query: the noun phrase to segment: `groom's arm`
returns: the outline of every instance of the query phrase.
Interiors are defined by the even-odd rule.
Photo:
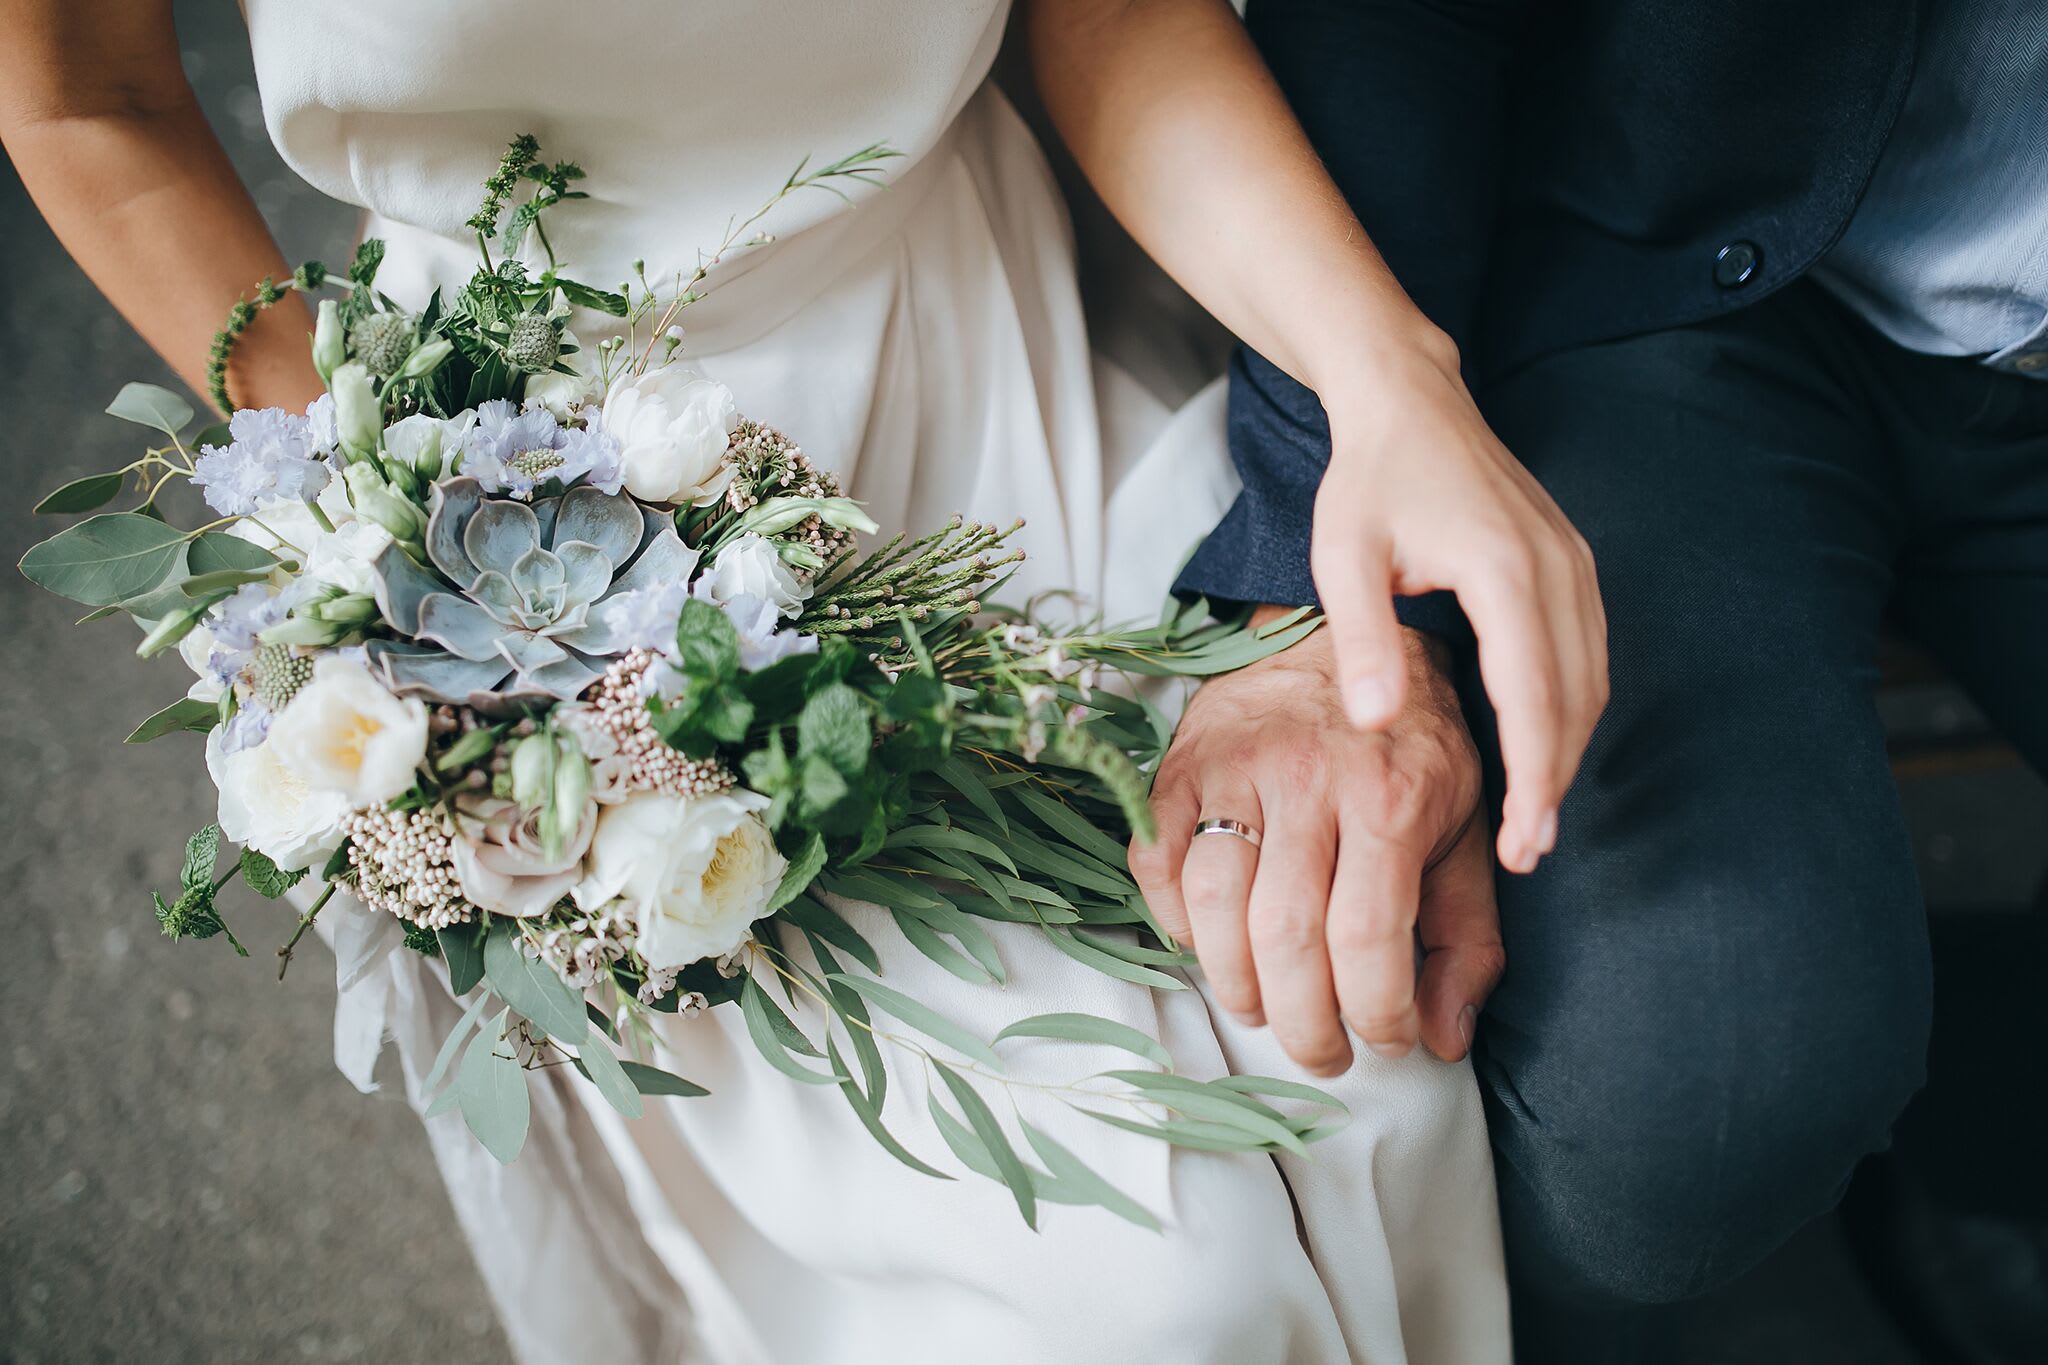
[[[1504,141],[1503,106],[1507,64],[1532,6],[1530,0],[1251,0],[1246,26],[1335,183],[1409,296],[1462,350],[1469,348],[1499,193]],[[1220,599],[1300,605],[1317,601],[1308,555],[1315,499],[1330,453],[1329,429],[1319,397],[1248,347],[1234,361],[1230,381],[1230,447],[1245,488],[1240,499],[1188,566],[1179,586]],[[1401,622],[1450,639],[1469,638],[1469,629],[1449,592],[1396,599]]]

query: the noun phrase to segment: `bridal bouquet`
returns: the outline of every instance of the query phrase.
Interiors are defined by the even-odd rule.
[[[225,411],[225,362],[256,312],[295,290],[324,291],[311,349],[328,391],[304,413],[249,409],[188,438],[192,411],[166,390],[130,384],[108,410],[164,437],[127,468],[65,484],[36,510],[89,512],[136,485],[139,507],[94,515],[30,549],[20,567],[41,586],[143,626],[142,656],[176,648],[197,676],[187,695],[140,723],[129,742],[200,731],[220,808],[186,847],[177,892],[153,900],[166,935],[241,944],[219,904],[233,878],[272,901],[310,881],[280,963],[337,893],[402,926],[404,946],[439,961],[467,1009],[425,1082],[502,1161],[521,1149],[530,1113],[525,1069],[571,1064],[623,1115],[638,1116],[645,1096],[705,1093],[663,1067],[651,1015],[735,1005],[767,1063],[797,1083],[833,1086],[893,1156],[936,1177],[881,1121],[892,1059],[927,1068],[934,1123],[963,1166],[1008,1185],[1028,1222],[1039,1200],[1097,1204],[1149,1226],[1153,1218],[1037,1127],[997,1117],[1008,1037],[1106,1043],[1151,1064],[1078,1079],[1063,1095],[1101,1121],[1173,1143],[1226,1151],[1298,1150],[1336,1123],[1334,1102],[1307,1085],[1259,1077],[1181,1078],[1152,1037],[1086,1014],[1036,1015],[982,1038],[880,980],[875,949],[840,910],[851,901],[882,906],[904,939],[950,974],[999,987],[1007,973],[989,922],[1029,926],[1080,966],[1158,990],[1183,989],[1181,955],[1152,920],[1125,867],[1124,841],[1147,831],[1146,779],[1171,730],[1155,708],[1111,688],[1112,674],[1203,676],[1245,665],[1313,628],[1295,620],[1255,633],[1186,605],[1148,629],[1054,626],[986,603],[1016,560],[1004,529],[963,520],[861,551],[873,523],[788,436],[738,413],[728,390],[678,361],[677,314],[702,295],[710,269],[787,193],[872,177],[889,152],[879,147],[795,176],[660,302],[645,278],[612,293],[558,274],[543,215],[580,194],[573,163],[545,164],[522,137],[489,181],[474,226],[482,259],[467,287],[410,313],[376,291],[382,243],[365,241],[343,277],[311,263],[238,305],[214,350],[213,395]],[[218,519],[180,530],[158,504],[177,479],[195,486]],[[564,327],[573,307],[619,320],[594,351]],[[826,1027],[807,1033],[776,998],[816,1005]]]

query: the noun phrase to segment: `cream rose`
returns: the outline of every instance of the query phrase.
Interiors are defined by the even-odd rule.
[[[574,890],[578,903],[589,909],[619,898],[632,907],[640,953],[654,970],[675,969],[731,953],[745,941],[750,924],[762,915],[787,866],[757,812],[769,804],[766,798],[743,788],[721,794],[690,797],[645,793],[602,811],[590,848],[585,879]]]
[[[684,366],[669,366],[615,383],[605,396],[600,425],[620,446],[625,489],[636,497],[653,503],[705,505],[722,495],[733,474],[723,458],[739,417],[732,395],[726,387]]]
[[[338,792],[355,808],[380,805],[410,789],[426,750],[428,710],[418,699],[396,697],[381,685],[360,662],[329,656],[316,663],[313,675],[271,723],[265,746],[276,751],[278,761],[311,789]]]
[[[720,548],[709,570],[702,576],[700,592],[722,607],[746,596],[771,603],[779,615],[792,619],[799,615],[809,594],[793,571],[782,561],[774,543],[757,534],[747,532]]]
[[[473,904],[491,913],[524,918],[543,914],[569,893],[582,876],[582,861],[596,827],[596,805],[587,802],[580,822],[554,858],[547,857],[538,826],[540,811],[523,809],[510,800],[487,798],[458,808],[456,822],[458,837],[452,844],[452,858],[463,895]]]
[[[342,823],[352,810],[349,801],[338,792],[312,789],[281,761],[272,744],[266,742],[231,753],[225,751],[222,731],[217,728],[206,736],[205,757],[208,770],[220,793],[218,820],[223,834],[232,842],[258,850],[286,871],[307,868],[324,861],[343,840]]]

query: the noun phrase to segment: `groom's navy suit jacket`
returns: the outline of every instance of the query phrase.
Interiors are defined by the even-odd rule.
[[[1703,320],[1752,304],[1803,274],[1842,234],[1866,186],[1909,85],[1915,52],[1916,0],[1253,0],[1246,17],[1255,39],[1340,188],[1411,297],[1461,348],[1479,381],[1552,351]],[[1306,564],[1313,498],[1330,447],[1316,396],[1249,351],[1232,367],[1230,445],[1245,486],[1239,501],[1183,572],[1181,588],[1227,599],[1298,604],[1316,600]],[[1448,598],[1404,600],[1404,620],[1454,635],[1462,625]]]

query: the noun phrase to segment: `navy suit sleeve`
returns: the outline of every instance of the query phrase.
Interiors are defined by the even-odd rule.
[[[1427,316],[1468,349],[1499,192],[1506,66],[1530,4],[1525,0],[1256,0],[1245,16],[1251,33],[1329,171],[1403,286]],[[1178,589],[1226,600],[1306,604],[1316,600],[1307,562],[1314,498],[1330,448],[1327,424],[1318,398],[1261,357],[1242,349],[1232,364],[1229,401],[1229,447],[1244,484],[1243,494],[1184,570]],[[1454,639],[1469,633],[1453,599],[1444,593],[1396,600],[1405,622]]]

